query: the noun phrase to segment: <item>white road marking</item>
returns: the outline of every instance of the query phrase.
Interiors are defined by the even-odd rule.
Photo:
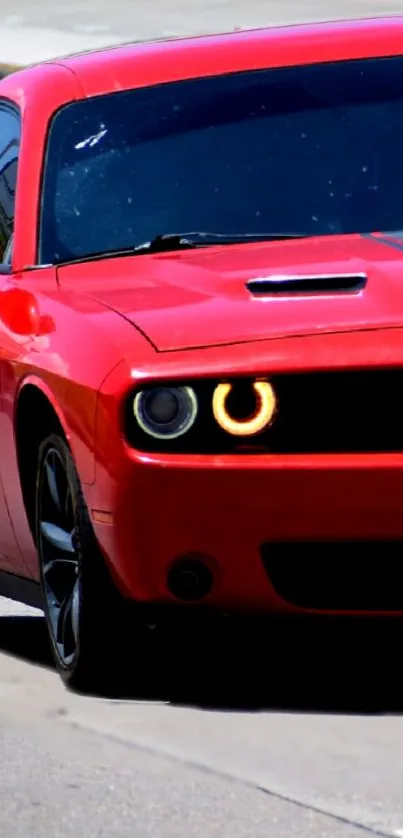
[[[43,616],[41,611],[18,602],[1,597],[0,598],[0,617],[20,617]]]

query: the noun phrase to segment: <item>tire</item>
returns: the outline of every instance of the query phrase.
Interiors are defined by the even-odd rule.
[[[97,694],[110,694],[114,680],[119,678],[121,641],[124,628],[124,601],[111,581],[93,531],[77,472],[69,447],[63,438],[53,434],[44,440],[39,449],[36,483],[36,503],[35,512],[37,544],[41,581],[45,605],[45,614],[53,655],[58,672],[66,686],[79,692]]]

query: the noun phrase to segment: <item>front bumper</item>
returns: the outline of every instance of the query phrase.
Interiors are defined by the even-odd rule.
[[[268,455],[204,456],[171,456],[141,455],[126,448],[124,463],[117,464],[113,474],[105,467],[101,477],[102,491],[98,493],[98,509],[101,496],[106,500],[109,517],[104,523],[93,513],[96,533],[112,573],[121,591],[128,597],[145,603],[180,604],[167,588],[168,571],[181,557],[201,556],[213,573],[214,583],[211,591],[201,604],[222,611],[273,613],[302,611],[360,613],[371,611],[382,613],[403,612],[403,583],[400,598],[397,586],[401,575],[399,556],[403,556],[403,455],[324,455],[272,456]],[[298,563],[298,581],[286,580],[279,586],[278,579],[282,561],[290,576]],[[301,588],[305,583],[312,588],[315,575],[314,558],[318,573],[315,595],[304,599]],[[330,596],[332,573],[343,596]],[[270,576],[270,557],[278,554],[277,573]],[[369,584],[375,596],[359,598]],[[387,597],[388,577],[391,567],[390,586],[391,597]]]

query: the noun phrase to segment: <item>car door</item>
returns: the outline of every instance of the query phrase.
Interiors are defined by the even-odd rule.
[[[16,183],[21,130],[20,114],[13,103],[0,99],[0,296],[10,278],[12,242],[14,219]],[[5,481],[18,479],[18,475],[5,473],[4,467],[5,457],[5,439],[10,436],[6,432],[7,414],[4,410],[3,389],[2,384],[5,364],[10,363],[18,351],[15,341],[0,318],[0,498],[0,571],[6,571],[21,575],[26,575],[26,567],[20,552],[11,522],[4,489]]]

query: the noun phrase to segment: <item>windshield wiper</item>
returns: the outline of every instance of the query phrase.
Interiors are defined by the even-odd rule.
[[[284,233],[280,232],[276,233],[241,233],[237,234],[223,233],[216,233],[196,231],[187,233],[172,233],[160,234],[150,241],[141,244],[133,248],[133,253],[145,252],[148,253],[157,253],[168,251],[191,249],[202,247],[218,245],[227,245],[251,242],[270,241],[278,241],[290,239],[308,238],[308,234],[298,233]]]
[[[279,241],[284,240],[310,238],[310,234],[298,233],[246,233],[234,234],[202,232],[160,234],[150,241],[142,243],[133,247],[118,250],[102,251],[57,262],[58,267],[87,262],[98,261],[119,257],[146,254],[159,253],[180,250],[186,250],[211,246],[238,244],[250,242]]]

